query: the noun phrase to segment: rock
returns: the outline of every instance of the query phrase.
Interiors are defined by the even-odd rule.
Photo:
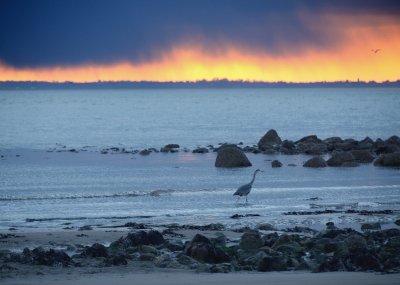
[[[271,163],[272,168],[277,168],[282,167],[282,163],[281,162],[277,160],[273,160]]]
[[[232,265],[229,263],[221,263],[219,264],[215,264],[210,267],[209,270],[210,273],[227,273],[231,272],[232,268]]]
[[[339,143],[334,145],[334,149],[338,151],[349,151],[357,148],[359,142],[353,139],[346,139],[341,143]]]
[[[139,257],[140,260],[143,261],[151,261],[155,260],[156,257],[157,256],[151,253],[141,253]]]
[[[236,167],[248,167],[253,165],[251,163],[246,156],[243,151],[236,147],[228,146],[226,147],[221,147],[218,151],[217,157],[215,163],[215,167],[229,167],[227,168]]]
[[[364,237],[363,237],[358,234],[351,234],[351,235],[344,239],[345,244],[346,244],[350,254],[355,255],[363,254],[364,253],[368,251],[367,244],[367,243]]]
[[[118,242],[122,243],[125,247],[143,245],[158,245],[164,243],[164,239],[160,232],[153,230],[152,230],[148,232],[143,231],[139,231],[134,233],[130,233],[125,237],[119,238]]]
[[[197,261],[193,258],[184,254],[179,254],[177,257],[177,262],[181,264],[190,267],[192,267],[197,264]]]
[[[208,153],[209,151],[207,148],[203,147],[199,147],[195,149],[191,152],[194,153],[203,153],[201,154],[205,153]]]
[[[253,251],[263,246],[263,241],[260,236],[258,232],[246,232],[241,236],[240,243],[240,248],[244,250],[245,251]]]
[[[41,247],[38,247],[30,251],[27,249],[24,250],[23,255],[24,255],[26,259],[30,259],[31,260],[31,264],[37,265],[56,266],[60,266],[66,267],[72,264],[73,263],[70,257],[64,252],[60,250],[57,250],[51,249],[47,251],[45,250]]]
[[[351,152],[347,152],[347,151],[345,152],[337,152],[333,153],[331,157],[327,162],[328,166],[331,166],[336,167],[341,166],[345,163],[350,162],[355,162],[355,159]]]
[[[260,139],[258,143],[258,147],[262,150],[265,150],[271,148],[270,146],[280,145],[282,142],[282,140],[274,129],[271,129]]]
[[[151,150],[145,149],[144,149],[140,151],[139,154],[145,156],[145,155],[149,155],[151,152]]]
[[[399,219],[394,222],[397,226],[400,226],[400,219]]]
[[[213,263],[221,263],[230,261],[230,257],[223,251],[221,249],[214,246],[209,239],[202,235],[196,234],[190,242],[185,246],[184,253],[189,256],[197,260],[202,262]]]
[[[289,150],[294,150],[296,147],[293,141],[289,140],[285,140],[281,143],[281,147],[283,147]]]
[[[89,247],[86,247],[84,251],[82,252],[81,256],[93,258],[100,257],[107,257],[108,255],[106,247],[104,245],[97,243],[96,243]]]
[[[380,223],[376,222],[377,223],[365,223],[361,225],[361,230],[365,231],[376,230],[380,230],[381,228],[381,227]]]
[[[351,152],[354,157],[356,161],[356,162],[363,163],[371,163],[374,159],[374,158],[371,153],[367,150],[353,150]]]
[[[336,144],[341,143],[344,141],[339,137],[330,137],[328,138],[323,140],[325,143],[330,144]]]
[[[345,162],[343,163],[342,163],[341,167],[356,167],[360,165],[356,162]]]
[[[270,233],[265,235],[262,237],[262,241],[264,246],[272,247],[273,244],[279,239],[279,235],[275,232],[274,233]]]
[[[397,136],[392,136],[386,140],[385,143],[387,144],[391,144],[395,145],[400,146],[400,138]]]
[[[315,135],[311,135],[304,137],[301,139],[295,142],[295,144],[304,143],[311,143],[318,144],[322,142],[322,140],[321,140]]]
[[[257,270],[261,272],[274,271],[282,271],[287,270],[286,262],[286,258],[283,256],[265,256],[261,261],[258,266]]]
[[[112,265],[114,266],[127,265],[128,262],[127,261],[124,255],[120,254],[116,255],[108,256],[106,259],[105,264],[110,266]]]
[[[279,151],[284,154],[296,154],[298,153],[296,149],[296,147],[293,141],[288,140],[284,140],[281,145]]]
[[[399,167],[400,165],[400,152],[396,152],[394,153],[382,154],[374,161],[374,165],[376,166],[395,167]]]
[[[263,223],[256,226],[257,230],[270,231],[276,231],[276,228],[272,225],[268,223]]]
[[[81,227],[77,230],[82,231],[86,231],[93,230],[93,229],[90,225],[86,225]]]
[[[324,143],[309,143],[302,147],[304,149],[303,152],[310,155],[320,155],[327,152],[328,150],[328,148],[326,144]]]
[[[149,253],[155,255],[159,254],[158,253],[157,249],[155,247],[147,245],[141,245],[139,248],[140,253],[145,254]]]
[[[183,251],[184,247],[183,241],[179,239],[177,240],[167,240],[165,244],[165,247],[171,251],[173,252],[176,251]]]
[[[180,148],[179,144],[168,144],[164,146],[164,148],[171,149],[175,149]]]
[[[374,141],[371,138],[367,137],[366,138],[358,142],[358,145],[354,148],[357,150],[368,150],[372,149],[374,145]]]
[[[326,162],[322,157],[318,156],[317,156],[310,159],[303,164],[303,167],[319,168],[323,167],[327,167],[327,163]]]
[[[157,245],[163,244],[165,241],[161,233],[155,230],[150,230],[152,231],[147,232],[148,244]]]
[[[173,153],[178,152],[178,150],[174,148],[170,148],[162,147],[160,150],[160,152],[167,153]]]

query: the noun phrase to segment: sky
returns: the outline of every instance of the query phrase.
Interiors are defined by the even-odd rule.
[[[303,82],[357,80],[382,82],[400,80],[400,0],[370,0],[308,0],[301,1],[279,0],[68,0],[0,0],[0,81],[48,81],[52,82],[139,81],[189,81],[221,79],[274,82],[278,81]]]

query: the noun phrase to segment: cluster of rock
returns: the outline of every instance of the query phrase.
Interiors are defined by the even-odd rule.
[[[400,272],[400,229],[394,229],[381,230],[379,225],[363,225],[363,233],[350,229],[340,229],[328,222],[326,230],[319,232],[308,228],[296,227],[279,234],[270,226],[244,232],[239,241],[233,242],[228,240],[222,232],[217,232],[214,238],[208,238],[201,234],[197,234],[189,241],[185,243],[178,239],[165,239],[162,233],[154,230],[133,232],[113,242],[107,247],[98,243],[81,248],[79,252],[71,257],[63,251],[51,249],[47,250],[40,247],[31,250],[26,248],[21,254],[3,250],[0,255],[1,268],[12,268],[13,263],[19,263],[31,265],[60,266],[66,267],[75,266],[96,266],[120,266],[132,263],[140,266],[144,264],[163,268],[188,269],[207,272],[225,272],[245,270],[270,271],[309,270],[314,272],[335,271],[359,271]],[[261,230],[268,230],[267,234],[262,234]]]
[[[297,141],[282,140],[276,131],[272,129],[267,132],[259,141],[257,145],[251,147],[247,146],[242,148],[237,145],[224,145],[217,149],[218,153],[215,165],[217,167],[234,167],[251,166],[251,163],[246,156],[244,152],[271,154],[281,153],[289,155],[302,154],[313,155],[314,157],[305,162],[303,166],[316,168],[329,166],[334,167],[352,167],[357,166],[361,163],[373,163],[377,166],[387,166],[396,167],[400,166],[400,137],[393,136],[386,140],[378,139],[375,141],[368,137],[360,141],[352,139],[342,139],[338,137],[333,137],[322,140],[315,135],[307,136]],[[280,167],[283,165],[278,161],[272,161],[272,167]],[[330,153],[330,157],[327,161],[320,155],[325,155]]]

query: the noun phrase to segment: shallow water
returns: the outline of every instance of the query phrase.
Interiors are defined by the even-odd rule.
[[[386,169],[374,167],[370,164],[354,168],[338,168],[310,169],[300,166],[309,157],[298,155],[294,156],[276,155],[248,155],[253,164],[252,168],[228,169],[218,169],[213,166],[215,158],[215,153],[203,154],[180,153],[174,154],[153,154],[146,157],[128,154],[110,154],[104,155],[97,152],[67,153],[49,153],[42,151],[19,150],[20,157],[15,157],[12,151],[3,152],[6,157],[0,165],[0,202],[2,214],[0,220],[0,229],[15,227],[25,230],[31,230],[47,228],[60,229],[68,222],[75,226],[90,225],[119,225],[131,221],[148,223],[153,225],[173,223],[186,224],[195,224],[222,223],[232,228],[264,222],[268,222],[280,227],[298,225],[314,226],[319,229],[327,220],[344,225],[354,223],[356,219],[367,221],[393,222],[398,214],[379,217],[350,215],[286,216],[282,213],[290,211],[310,211],[310,204],[322,204],[322,209],[346,210],[351,207],[340,209],[328,205],[339,204],[359,203],[355,210],[400,210],[400,186],[399,169]],[[257,177],[247,205],[244,199],[238,202],[232,194],[238,186],[249,181],[253,172],[257,167],[266,171]],[[278,159],[284,163],[284,167],[277,169],[271,167],[270,159]],[[256,214],[260,216],[237,220],[229,218],[235,214],[243,215]],[[299,166],[287,166],[290,162]],[[308,199],[318,197],[315,202]]]
[[[282,215],[289,211],[309,211],[312,204],[322,204],[322,209],[347,210],[351,205],[338,209],[329,206],[358,203],[355,210],[400,210],[400,170],[379,168],[369,164],[354,168],[307,169],[301,166],[308,156],[262,155],[248,155],[253,164],[252,168],[220,169],[214,167],[215,153],[197,154],[182,151],[183,147],[242,141],[247,145],[255,144],[268,129],[275,128],[282,137],[295,140],[312,133],[322,138],[333,136],[361,139],[366,136],[386,138],[400,132],[400,90],[385,88],[363,89],[310,89],[139,90],[45,91],[0,91],[0,98],[0,176],[0,231],[14,226],[19,230],[30,231],[46,229],[60,229],[66,226],[97,225],[119,225],[129,221],[157,224],[177,223],[184,224],[222,223],[230,227],[251,226],[260,222],[269,222],[279,227],[302,225],[320,228],[329,220],[343,226],[357,222],[374,221],[391,224],[400,214],[366,216],[339,213],[334,215],[300,216]],[[175,154],[154,154],[144,157],[137,154],[100,154],[99,149],[109,146],[123,146],[132,149],[163,146],[168,143],[180,143],[181,151]],[[266,171],[257,177],[247,205],[232,195],[238,186],[250,181],[253,172],[257,167]],[[79,153],[46,151],[55,147],[62,148],[57,143],[80,149]],[[284,167],[272,170],[270,162],[273,158],[284,162]],[[237,220],[229,218],[233,215],[259,214]],[[289,167],[288,163],[295,163],[297,167]],[[308,199],[316,197],[320,198],[314,202]]]

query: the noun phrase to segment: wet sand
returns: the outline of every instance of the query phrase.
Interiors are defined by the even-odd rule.
[[[318,284],[331,285],[341,284],[386,285],[395,285],[399,284],[400,278],[400,274],[386,274],[347,272],[312,273],[306,272],[292,272],[252,273],[210,274],[173,271],[165,272],[159,271],[148,273],[139,272],[131,273],[103,273],[76,275],[71,275],[63,274],[54,276],[34,276],[28,279],[19,277],[14,279],[8,279],[2,280],[2,284],[7,285],[19,285],[50,284],[58,285],[79,284],[86,285],[99,284],[97,285],[108,284],[118,285],[133,284],[150,285],[154,284],[175,285],[195,285],[206,284],[235,285],[250,284],[255,285],[262,284],[287,285],[292,284],[301,285]]]

